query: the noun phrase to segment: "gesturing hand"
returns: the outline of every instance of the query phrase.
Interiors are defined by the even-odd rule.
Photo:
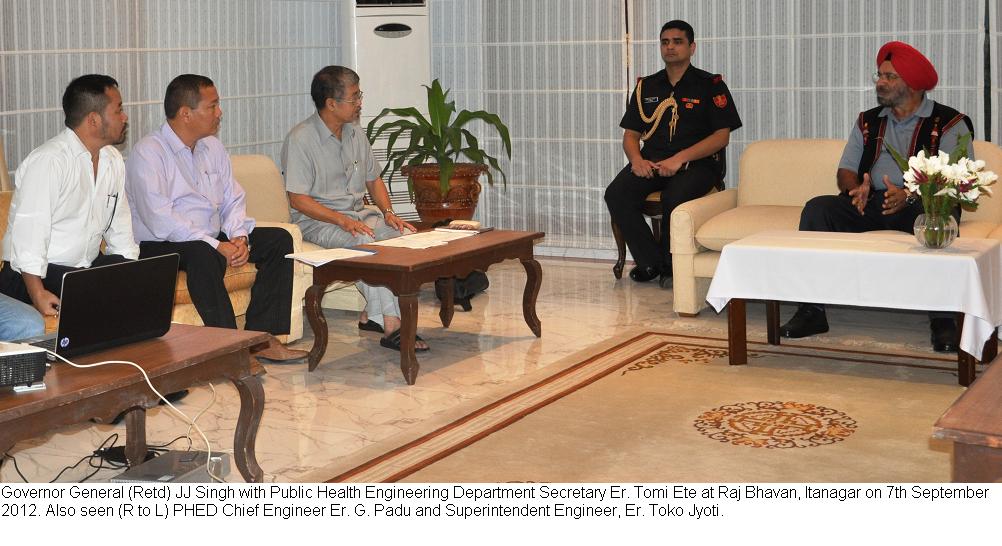
[[[887,215],[894,214],[902,210],[907,204],[906,200],[908,195],[905,190],[891,183],[887,175],[882,178],[886,188],[884,196],[883,209],[883,215]]]
[[[852,203],[857,209],[862,216],[869,197],[871,186],[870,177],[868,173],[864,173],[862,184],[851,190],[848,193],[852,199]]]

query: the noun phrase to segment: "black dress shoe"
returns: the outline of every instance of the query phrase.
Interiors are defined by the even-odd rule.
[[[648,282],[660,276],[661,272],[659,268],[652,266],[640,266],[638,265],[631,270],[629,274],[630,278],[636,282]]]
[[[949,353],[953,353],[957,352],[958,346],[958,336],[957,327],[955,319],[949,318],[931,318],[930,323],[932,348],[936,352]]]
[[[780,336],[787,338],[800,338],[818,334],[824,333],[829,331],[825,310],[814,305],[802,304],[792,318],[780,328]]]

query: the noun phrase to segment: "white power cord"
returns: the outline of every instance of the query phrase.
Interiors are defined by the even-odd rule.
[[[211,383],[213,398],[209,405],[199,412],[194,419],[189,418],[186,414],[177,408],[158,391],[153,385],[145,370],[136,363],[129,361],[122,361],[116,360],[106,361],[90,364],[78,364],[73,362],[54,352],[46,350],[46,352],[58,359],[74,367],[83,369],[96,367],[113,364],[122,364],[129,365],[139,370],[152,392],[158,396],[163,403],[189,424],[187,435],[190,445],[190,439],[191,429],[194,428],[201,437],[206,447],[206,461],[205,465],[207,474],[214,480],[218,482],[224,481],[213,473],[208,466],[211,460],[212,448],[207,438],[195,421],[213,405],[216,395],[215,390]]]

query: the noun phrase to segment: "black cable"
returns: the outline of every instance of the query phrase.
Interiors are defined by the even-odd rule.
[[[105,460],[99,454],[102,450],[106,448],[106,444],[111,440],[111,444],[108,448],[114,447],[119,437],[118,433],[114,433],[104,440],[94,452],[81,458],[77,463],[63,468],[49,483],[54,483],[68,470],[74,469],[86,460],[88,461],[95,457],[99,457],[103,461]],[[93,472],[80,480],[81,483],[92,477],[103,468],[103,463]],[[93,464],[89,463],[90,467],[94,468]]]
[[[188,450],[190,451],[192,446],[192,442],[190,436],[185,435],[181,435],[164,444],[158,444],[148,445],[148,449],[152,451],[166,451],[166,448],[179,440],[187,438],[188,442]]]

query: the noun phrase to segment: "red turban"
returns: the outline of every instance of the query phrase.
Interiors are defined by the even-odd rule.
[[[935,87],[938,81],[938,75],[932,63],[920,52],[910,45],[899,41],[893,41],[885,44],[881,47],[877,55],[876,62],[878,69],[882,62],[889,60],[906,84],[912,89],[929,91]]]

